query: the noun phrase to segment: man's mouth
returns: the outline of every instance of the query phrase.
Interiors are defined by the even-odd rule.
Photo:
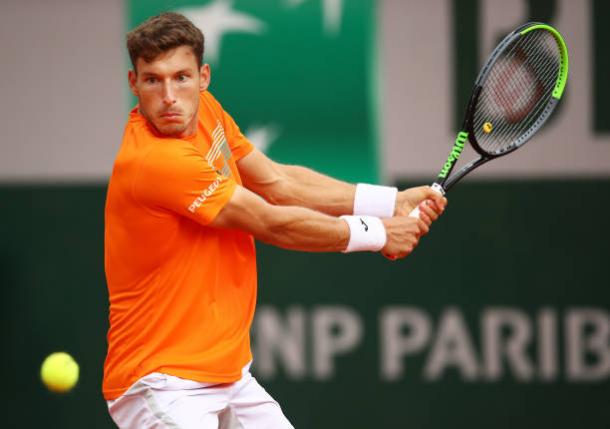
[[[161,114],[161,117],[166,118],[173,118],[181,116],[181,114],[177,112],[166,112]]]

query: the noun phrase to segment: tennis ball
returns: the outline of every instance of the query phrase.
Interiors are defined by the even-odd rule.
[[[484,123],[482,128],[485,133],[490,133],[493,129],[493,125],[489,122],[485,122],[487,123]]]
[[[51,354],[43,361],[40,372],[41,380],[49,390],[58,393],[64,393],[70,391],[77,383],[79,376],[79,367],[75,360],[68,354],[64,352],[57,352]]]

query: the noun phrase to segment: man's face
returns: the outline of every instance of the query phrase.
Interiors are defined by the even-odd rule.
[[[199,95],[200,91],[206,90],[210,81],[210,70],[207,64],[200,68],[195,55],[189,46],[181,46],[161,54],[152,61],[147,63],[143,58],[138,58],[136,65],[137,74],[134,70],[129,72],[129,84],[134,95],[139,98],[139,112],[163,135],[181,138],[194,134],[197,126],[197,113],[199,105]]]

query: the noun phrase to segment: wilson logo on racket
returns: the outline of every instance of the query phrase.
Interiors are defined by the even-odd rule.
[[[450,154],[439,175],[440,178],[445,178],[455,162],[458,160],[463,150],[466,141],[468,137],[468,132],[459,132],[456,138],[454,146]]]

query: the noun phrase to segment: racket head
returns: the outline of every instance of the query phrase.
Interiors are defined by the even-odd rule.
[[[567,47],[560,33],[550,25],[539,23],[528,23],[518,28],[504,38],[491,54],[477,77],[466,114],[464,124],[471,145],[482,157],[493,158],[507,154],[522,146],[538,131],[551,115],[563,93],[567,79],[569,63]]]

